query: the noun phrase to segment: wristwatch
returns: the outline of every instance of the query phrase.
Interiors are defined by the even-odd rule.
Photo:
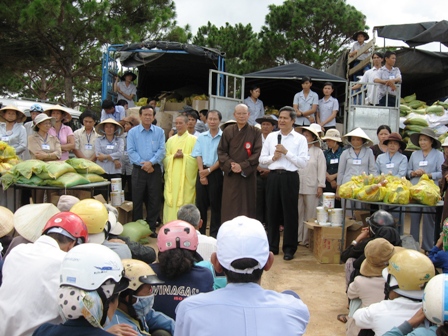
[[[355,240],[353,240],[351,244],[352,245],[354,246],[357,245],[357,241]]]

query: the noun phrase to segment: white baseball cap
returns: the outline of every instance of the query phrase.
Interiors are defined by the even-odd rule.
[[[249,218],[245,216],[239,216],[222,224],[218,232],[217,239],[217,258],[222,267],[233,272],[243,274],[250,274],[257,269],[263,269],[267,262],[269,257],[269,245],[266,233],[261,223],[257,220]],[[255,267],[243,269],[237,269],[230,265],[235,261],[244,258],[250,258],[255,260],[259,263]]]

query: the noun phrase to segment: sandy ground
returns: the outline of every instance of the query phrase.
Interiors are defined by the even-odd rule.
[[[265,288],[280,291],[290,289],[298,293],[301,298],[308,307],[310,314],[310,320],[307,328],[306,335],[320,336],[321,335],[345,335],[345,325],[337,320],[337,315],[341,313],[347,313],[347,301],[345,293],[344,265],[332,264],[319,264],[309,249],[303,246],[299,246],[294,259],[290,261],[284,261],[282,254],[275,256],[274,264],[270,271],[264,273],[262,280],[262,286]]]

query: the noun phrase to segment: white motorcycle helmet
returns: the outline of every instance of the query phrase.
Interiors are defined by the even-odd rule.
[[[61,267],[61,271],[60,284],[74,287],[89,291],[97,290],[108,280],[112,280],[115,284],[114,293],[117,293],[127,288],[129,283],[128,279],[124,277],[124,269],[120,257],[113,251],[107,247],[102,245],[89,243],[76,246],[68,252],[63,261]]]
[[[448,315],[446,307],[446,304],[448,304],[448,274],[438,274],[429,281],[425,287],[424,294],[422,302],[423,306],[423,311],[427,319],[434,323],[438,325],[442,325],[446,322],[448,322]]]

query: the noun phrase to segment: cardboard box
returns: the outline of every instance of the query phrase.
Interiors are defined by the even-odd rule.
[[[305,223],[310,231],[309,234],[309,239],[310,249],[312,249],[313,254],[320,263],[333,264],[339,264],[340,262],[341,241],[342,235],[342,227],[321,226],[312,221],[310,221]],[[347,232],[354,232],[355,235],[362,225],[348,218],[346,218],[346,223],[344,235],[345,244],[343,245],[347,246],[347,239],[348,235]],[[350,226],[354,226],[355,230],[349,230]],[[351,240],[348,243],[350,245]]]
[[[126,201],[121,204],[121,205],[116,207],[118,211],[118,221],[123,225],[127,223],[132,222],[132,215],[133,205],[132,201]]]
[[[161,104],[161,110],[164,111],[175,111],[177,112],[183,109],[183,108],[186,104],[184,102],[178,103],[165,102],[162,106]]]
[[[200,111],[204,109],[207,109],[208,111],[209,105],[209,101],[207,100],[193,100],[192,103],[193,110],[194,109],[199,112]]]

